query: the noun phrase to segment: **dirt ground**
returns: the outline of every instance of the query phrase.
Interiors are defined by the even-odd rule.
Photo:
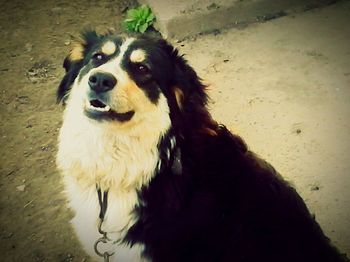
[[[62,107],[57,105],[55,99],[55,90],[64,72],[62,62],[70,47],[72,41],[83,28],[91,26],[101,31],[111,28],[119,29],[123,11],[129,5],[128,1],[113,0],[65,1],[48,0],[44,1],[34,1],[17,0],[13,1],[1,1],[0,7],[1,55],[0,75],[2,83],[0,90],[0,112],[1,116],[0,129],[0,173],[1,177],[0,188],[0,261],[89,261],[81,250],[68,222],[71,216],[66,207],[61,193],[62,187],[60,177],[55,167],[55,161],[57,134],[61,121]]]
[[[335,244],[345,252],[350,252],[349,181],[349,121],[350,52],[346,40],[350,34],[328,34],[334,29],[321,25],[327,31],[316,32],[336,41],[332,44],[318,39],[311,40],[313,32],[306,32],[303,24],[293,24],[293,16],[283,20],[250,27],[206,37],[193,42],[189,41],[178,43],[202,77],[213,83],[220,83],[222,89],[212,89],[213,100],[211,106],[214,115],[231,128],[244,136],[253,149],[268,159],[295,184]],[[67,209],[61,192],[63,188],[55,165],[56,143],[58,130],[61,124],[62,107],[55,104],[55,91],[63,74],[62,63],[74,38],[82,28],[91,26],[101,31],[112,27],[119,30],[123,12],[131,3],[127,1],[110,0],[68,1],[38,1],[13,0],[0,2],[0,30],[2,38],[0,44],[0,74],[2,82],[0,89],[0,192],[0,261],[89,261],[88,257],[83,253],[68,222],[72,215]],[[322,12],[315,18],[302,17],[312,23],[324,22],[342,30],[349,20],[333,21],[336,15]],[[292,23],[293,37],[282,28],[280,23]],[[264,34],[270,35],[265,42],[261,42],[258,37]],[[345,11],[349,12],[349,5],[337,7]],[[230,43],[231,47],[221,46],[220,41]],[[310,79],[312,84],[310,89],[304,88]],[[312,41],[319,43],[321,47],[315,48]],[[288,68],[284,68],[286,61],[290,62]],[[328,15],[329,22],[323,20]],[[333,66],[335,59],[339,63]],[[326,90],[331,86],[334,90]]]

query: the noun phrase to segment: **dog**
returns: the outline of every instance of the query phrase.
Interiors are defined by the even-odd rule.
[[[57,90],[57,100],[65,105],[63,121],[59,136],[57,164],[62,174],[70,208],[75,212],[72,224],[86,252],[96,261],[150,261],[154,262],[215,261],[253,262],[257,261],[280,262],[333,262],[349,260],[332,245],[294,188],[285,181],[271,165],[249,150],[243,139],[212,119],[206,107],[208,99],[205,86],[194,70],[172,45],[164,39],[145,35],[120,36],[113,33],[99,34],[92,30],[84,32],[63,63],[66,72]]]

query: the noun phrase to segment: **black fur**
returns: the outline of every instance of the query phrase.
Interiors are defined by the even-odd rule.
[[[259,261],[274,262],[347,261],[346,257],[340,254],[330,243],[296,191],[284,181],[270,165],[257,157],[247,149],[241,138],[233,135],[224,127],[220,126],[217,131],[217,136],[202,135],[200,144],[192,142],[185,137],[180,145],[182,158],[183,172],[180,176],[172,172],[170,167],[158,174],[149,186],[140,192],[141,204],[136,210],[139,220],[129,231],[126,239],[131,243],[144,243],[146,247],[145,253],[155,261]]]
[[[168,86],[162,88],[170,103],[173,128],[177,141],[177,149],[181,152],[182,174],[174,173],[172,166],[174,156],[167,162],[164,151],[169,150],[169,134],[160,144],[161,159],[165,165],[148,186],[138,193],[142,204],[135,210],[139,218],[138,222],[129,230],[126,240],[132,244],[143,243],[146,247],[145,254],[156,261],[226,261],[307,262],[316,261],[323,262],[348,261],[345,255],[341,255],[330,243],[298,194],[269,164],[249,151],[241,138],[232,134],[223,126],[217,125],[210,117],[206,109],[207,98],[204,86],[195,72],[177,52],[163,40],[159,40],[156,44],[163,52],[168,54],[167,58],[171,63],[171,71],[164,73],[170,78],[163,80]],[[184,95],[183,108],[180,110],[172,98],[171,89],[173,85],[180,88]],[[174,149],[172,155],[178,150]]]
[[[299,195],[276,171],[272,166],[249,151],[243,140],[212,120],[206,108],[207,98],[204,86],[195,72],[170,44],[163,40],[140,36],[135,46],[142,46],[149,56],[149,65],[152,73],[150,89],[157,88],[166,96],[170,109],[172,128],[159,144],[160,156],[159,170],[150,184],[139,192],[140,204],[135,209],[135,213],[139,219],[129,230],[124,241],[133,245],[138,243],[145,245],[144,255],[150,258],[152,262],[219,261],[250,262],[264,261],[269,262],[333,262],[348,261],[345,255],[340,254],[324,234]],[[62,98],[82,66],[82,62],[71,65],[67,62],[65,67],[67,71],[58,91],[58,97]],[[184,96],[180,103],[175,99],[174,88],[179,89]],[[156,100],[158,91],[152,90],[152,99]],[[172,137],[176,137],[176,145],[171,143]],[[181,162],[181,166],[174,167],[176,161]],[[95,37],[92,32],[88,39]]]

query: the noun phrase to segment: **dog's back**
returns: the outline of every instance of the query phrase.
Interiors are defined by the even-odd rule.
[[[217,128],[215,136],[205,134],[196,138],[196,144],[186,141],[182,151],[183,163],[183,176],[167,173],[155,178],[147,189],[142,190],[143,201],[149,205],[139,207],[138,212],[143,218],[129,230],[128,240],[132,242],[144,241],[154,261],[265,261],[274,262],[347,261],[345,255],[341,255],[330,243],[296,191],[283,180],[270,165],[249,151],[243,141],[237,136],[233,135],[223,126]]]

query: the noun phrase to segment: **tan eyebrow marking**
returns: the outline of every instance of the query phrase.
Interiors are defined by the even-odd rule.
[[[142,62],[146,59],[146,55],[145,51],[141,49],[136,49],[138,50],[134,50],[131,54],[130,57],[130,61],[134,63],[138,63]]]
[[[116,50],[116,46],[114,42],[110,41],[109,41],[105,43],[102,47],[101,51],[106,55],[110,55],[114,54]]]

